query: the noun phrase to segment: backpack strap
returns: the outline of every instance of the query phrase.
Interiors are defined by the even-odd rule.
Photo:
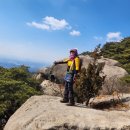
[[[73,70],[71,69],[74,68],[75,64],[75,58],[72,62],[71,67],[70,65],[69,71]]]

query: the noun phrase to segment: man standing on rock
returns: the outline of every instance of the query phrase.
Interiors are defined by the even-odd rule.
[[[67,71],[66,75],[64,79],[65,79],[65,83],[64,96],[62,100],[59,102],[64,103],[69,103],[66,105],[70,106],[74,106],[75,104],[74,97],[73,84],[76,76],[79,71],[80,67],[80,58],[79,60],[77,49],[71,49],[70,51],[70,55],[69,59],[62,61],[55,61],[54,64],[57,65],[55,64],[60,64],[67,63],[68,67],[67,66]]]

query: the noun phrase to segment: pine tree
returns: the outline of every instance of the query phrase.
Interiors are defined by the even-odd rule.
[[[105,76],[103,75],[101,75],[103,68],[105,64],[106,63],[99,63],[97,62],[101,55],[99,54],[101,54],[100,50],[100,46],[101,45],[97,46],[95,50],[91,54],[91,55],[93,58],[93,62],[89,64],[87,69],[83,68],[81,70],[78,76],[77,77],[77,78],[74,85],[75,95],[77,99],[77,102],[81,103],[86,102],[86,105],[88,105],[90,98],[97,96],[99,94],[99,90],[103,89],[102,88],[102,85],[105,79]]]

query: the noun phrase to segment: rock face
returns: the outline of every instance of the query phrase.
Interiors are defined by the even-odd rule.
[[[63,96],[63,88],[64,88],[62,84],[57,84],[48,80],[44,80],[41,84],[41,87],[43,94],[54,96]]]
[[[104,74],[107,75],[107,78],[114,77],[115,77],[115,76],[119,78],[122,77],[123,77],[128,74],[123,68],[119,67],[118,68],[119,63],[118,61],[106,58],[103,58],[102,56],[102,58],[97,61],[100,62],[105,62],[105,66],[103,70]],[[52,69],[52,73],[59,81],[63,82],[63,79],[65,75],[67,66],[68,65],[62,64],[58,65],[57,65]],[[81,55],[80,58],[82,62],[82,67],[83,67],[87,68],[89,63],[93,61],[93,59],[89,56],[88,55],[84,56]],[[41,73],[45,73],[43,74],[48,75],[48,73],[50,70],[50,68],[46,69],[42,69],[38,72]]]
[[[34,96],[27,100],[27,102],[23,104],[21,108],[16,111],[11,117],[7,123],[4,129],[5,130],[113,130],[129,130],[130,128],[130,110],[126,111],[103,111],[94,109],[86,108],[85,106],[77,104],[77,106],[73,107],[66,106],[66,105],[59,102],[60,98],[61,97],[56,97],[50,96],[44,95],[46,96]],[[129,102],[130,99],[130,95],[125,96]]]
[[[103,57],[97,61],[100,63],[104,63],[105,61],[105,65],[103,69],[104,75],[106,75],[105,82],[103,85],[103,90],[100,92],[104,94],[109,94],[116,90],[116,91],[120,88],[117,86],[118,80],[118,79],[127,75],[128,73],[123,68],[119,67],[120,63],[117,61],[112,59],[104,58]],[[42,80],[49,79],[50,72],[51,72],[52,76],[53,74],[56,79],[54,80],[58,82],[55,83],[58,83],[63,84],[64,82],[64,77],[66,73],[67,65],[65,64],[59,64],[55,66],[51,69],[52,68],[44,68],[39,70],[39,74],[37,75],[37,79],[40,79],[40,76],[44,79]],[[55,96],[57,92],[55,94],[54,89],[54,88],[58,89],[56,88],[58,87],[52,87],[51,83],[46,83],[45,88],[43,84],[47,81],[43,81],[43,83],[41,85],[47,93],[49,95],[53,95]],[[88,68],[89,63],[93,62],[93,58],[87,55],[86,56],[82,56],[81,54],[80,58],[82,62],[82,69],[84,66],[87,70],[87,66]],[[110,86],[111,79],[114,79],[112,84],[111,88],[115,88],[110,92],[108,92],[108,83]],[[56,85],[54,86],[59,86],[57,85]],[[120,87],[121,89],[121,84]],[[123,89],[123,86],[122,87]],[[58,95],[59,97],[59,94]]]

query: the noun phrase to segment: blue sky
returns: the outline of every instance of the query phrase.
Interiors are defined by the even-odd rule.
[[[80,53],[84,51],[90,51],[94,49],[96,45],[100,43],[103,44],[107,41],[119,41],[125,37],[130,36],[130,10],[129,6],[130,4],[130,0],[0,0],[0,57],[23,60],[27,60],[44,63],[51,63],[56,60],[69,56],[69,49],[74,48],[78,48],[79,52]]]

